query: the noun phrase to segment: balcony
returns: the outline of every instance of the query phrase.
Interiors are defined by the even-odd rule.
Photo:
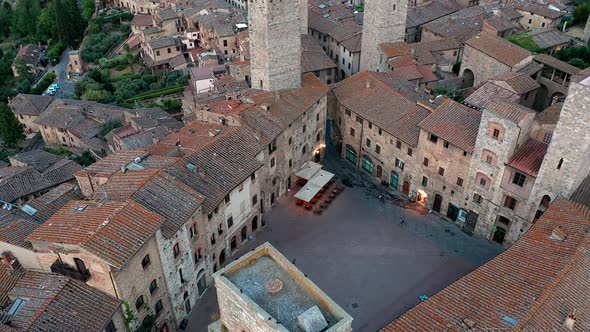
[[[90,279],[90,273],[86,270],[85,272],[81,272],[77,269],[71,266],[56,260],[51,266],[51,271],[80,281],[85,282]]]

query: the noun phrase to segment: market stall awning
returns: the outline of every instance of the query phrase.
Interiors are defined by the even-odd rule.
[[[302,187],[294,197],[302,200],[306,202],[310,202],[314,197],[321,189],[322,187],[316,185],[311,183],[307,183],[306,185]]]
[[[321,170],[315,174],[312,178],[308,180],[308,182],[320,187],[320,188],[326,185],[334,176],[334,174],[324,170]]]
[[[322,166],[321,164],[316,163],[312,161],[308,161],[303,164],[301,168],[295,175],[306,180],[308,180],[312,178],[315,174],[321,170]]]

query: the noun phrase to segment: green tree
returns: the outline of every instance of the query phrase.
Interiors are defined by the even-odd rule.
[[[85,150],[80,156],[76,156],[76,157],[72,159],[77,163],[85,167],[86,167],[94,163],[95,161],[92,154],[87,150]]]
[[[38,41],[44,41],[51,44],[51,41],[57,37],[56,32],[56,18],[54,6],[50,3],[48,6],[42,9],[37,21],[37,25],[36,28],[37,32],[36,36]]]
[[[32,79],[33,75],[31,68],[26,64],[24,59],[20,56],[19,58],[15,60],[15,68],[19,79],[30,81]]]
[[[12,148],[16,148],[19,141],[25,138],[23,131],[24,129],[23,125],[19,123],[16,117],[7,104],[3,103],[0,103],[0,138],[7,146]]]
[[[89,21],[92,17],[94,13],[95,9],[95,1],[93,0],[82,0],[82,17],[87,21]]]
[[[99,130],[99,135],[104,136],[114,129],[118,128],[122,126],[121,122],[115,119],[108,119],[103,123],[102,123]]]
[[[34,37],[36,33],[37,21],[39,14],[40,16],[41,8],[38,0],[18,0],[14,11],[14,15],[13,24],[14,32],[20,37],[26,37],[30,38]]]
[[[12,22],[14,14],[12,7],[8,1],[4,1],[0,8],[0,36],[5,38],[10,36]]]
[[[590,66],[590,64],[587,62],[579,58],[573,58],[568,61],[569,64],[579,68],[582,69],[584,69]]]
[[[56,23],[56,32],[60,41],[69,46],[76,48],[79,43],[83,33],[84,27],[80,11],[75,0],[53,0],[53,7],[55,11]]]
[[[590,11],[590,2],[586,2],[581,4],[574,8],[573,12],[572,10],[573,24],[581,23],[584,24],[586,21],[589,15]]]

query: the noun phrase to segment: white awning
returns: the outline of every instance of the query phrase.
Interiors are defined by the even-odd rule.
[[[326,185],[334,176],[334,174],[324,170],[321,170],[315,174],[308,182],[320,187],[320,188]]]
[[[321,164],[316,163],[312,161],[308,161],[303,164],[301,168],[295,175],[304,179],[308,180],[312,178],[315,174],[321,170],[322,166]]]
[[[316,185],[312,183],[307,183],[294,197],[302,200],[309,203],[320,190],[322,187]]]

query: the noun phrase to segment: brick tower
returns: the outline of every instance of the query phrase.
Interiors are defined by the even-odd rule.
[[[301,87],[301,9],[299,0],[280,1],[266,0],[249,1],[249,31],[251,59],[252,88],[270,91],[297,88]]]
[[[360,71],[377,71],[379,63],[379,44],[389,42],[404,41],[406,25],[408,0],[365,0],[365,11],[364,15]]]

